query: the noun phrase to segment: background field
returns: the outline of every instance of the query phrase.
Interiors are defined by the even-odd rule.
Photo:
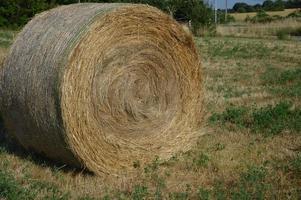
[[[78,199],[84,200],[99,199],[230,199],[301,199],[301,55],[301,42],[259,39],[209,37],[194,39],[203,59],[202,68],[204,72],[206,116],[204,120],[204,128],[200,130],[200,137],[197,145],[190,152],[176,154],[168,161],[155,160],[147,166],[140,166],[138,162],[133,160],[133,164],[137,170],[133,175],[126,175],[122,177],[113,177],[109,176],[97,177],[85,172],[79,172],[64,166],[58,166],[35,155],[26,153],[19,148],[9,143],[3,134],[4,130],[0,130],[0,199],[14,200],[25,199],[47,199],[51,200]],[[16,33],[11,31],[0,31],[0,59],[3,60]]]
[[[287,34],[294,32],[295,32],[300,36],[293,38],[289,38],[288,34],[286,40],[287,39],[293,39],[300,40],[301,28],[301,20],[299,19],[289,18],[287,19],[279,20],[268,23],[237,23],[225,24],[221,24],[217,26],[216,31],[217,35],[221,36],[242,37],[254,38],[258,38],[277,39],[283,32],[283,34]]]
[[[230,15],[234,17],[236,21],[244,21],[247,16],[253,17],[258,13],[256,12],[251,12],[247,13],[231,13]],[[299,9],[286,9],[283,11],[268,11],[267,14],[272,16],[274,15],[278,15],[284,17],[285,17],[289,14],[297,10],[301,10]]]

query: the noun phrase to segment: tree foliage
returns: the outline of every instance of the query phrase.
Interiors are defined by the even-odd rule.
[[[96,2],[107,3],[112,2],[135,3],[139,3],[148,4],[156,7],[160,9],[173,16],[176,20],[180,21],[191,22],[192,27],[194,31],[203,26],[207,26],[211,24],[212,20],[212,9],[206,4],[201,0],[81,0],[82,3],[87,2]],[[4,1],[0,1],[0,27],[9,27],[16,28],[22,26],[36,14],[44,10],[49,9],[58,5],[67,4],[77,3],[79,0],[6,0]]]
[[[24,25],[27,21],[37,13],[49,8],[50,4],[49,4],[44,0],[7,0],[3,1],[0,1],[0,26],[12,27],[16,27]]]
[[[255,9],[251,6],[246,3],[236,3],[235,5],[234,3],[233,10],[235,12],[243,13],[248,12],[254,12]]]
[[[273,0],[268,0],[264,1],[264,2],[262,6],[263,10],[268,11],[281,11],[285,9],[285,5],[283,1],[281,0],[271,1]]]
[[[301,8],[301,0],[287,0],[286,4],[285,2],[285,7],[288,8]]]
[[[239,2],[235,4],[234,5],[232,9],[233,12],[245,13],[246,12],[257,12],[261,10],[268,11],[281,11],[285,9],[286,8],[301,8],[301,0],[290,0],[286,1],[282,0],[265,0],[261,6],[261,4],[257,4],[253,6],[246,3],[241,3]]]

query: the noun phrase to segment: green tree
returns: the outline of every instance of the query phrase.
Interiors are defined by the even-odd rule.
[[[212,15],[213,17],[212,9],[202,1],[200,0],[178,0],[174,1],[169,1],[169,7],[173,7],[174,9],[173,16],[176,20],[181,21],[190,21],[192,26],[192,30],[195,34],[196,33],[200,27],[207,27],[212,25]]]
[[[263,2],[263,6],[262,6],[265,11],[269,11],[273,9],[274,4],[272,0],[266,0]]]
[[[275,2],[271,0],[265,0],[263,4],[263,6],[262,6],[265,11],[280,11],[284,10],[285,6],[285,2],[284,4],[283,0],[276,0]]]
[[[4,26],[11,27],[15,28],[23,25],[32,17],[37,13],[49,8],[49,4],[47,4],[46,0],[7,0],[5,1],[0,1],[0,26]]]
[[[281,0],[276,0],[274,4],[274,6],[273,10],[278,11],[283,11],[285,9],[285,5],[283,1]]]
[[[256,16],[254,16],[251,20],[252,23],[267,23],[272,21],[273,19],[272,17],[267,14],[264,10],[261,10],[257,12]]]
[[[299,0],[288,0],[287,2],[286,0],[285,7],[288,8],[301,8],[301,1]]]
[[[156,7],[164,11],[172,16],[177,20],[187,21],[191,21],[192,26],[194,33],[202,26],[209,26],[212,21],[212,9],[206,4],[201,0],[81,0],[81,2],[102,2],[106,3],[111,2],[138,3],[148,4]],[[4,0],[6,1],[0,0],[0,27],[11,27],[15,28],[23,26],[31,18],[36,14],[42,11],[53,7],[57,5],[66,4],[77,3],[79,0]]]
[[[247,4],[248,3],[244,3],[238,2],[240,3],[235,3],[233,7],[233,11],[236,12],[242,13],[249,12],[254,12],[255,10],[255,8],[254,7]]]

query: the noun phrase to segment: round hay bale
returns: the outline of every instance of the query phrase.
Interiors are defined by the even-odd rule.
[[[131,171],[134,162],[138,161],[142,164],[150,161],[157,156],[162,159],[166,159],[176,152],[188,150],[198,135],[196,131],[201,118],[202,102],[202,84],[199,58],[191,35],[185,32],[179,24],[170,17],[157,9],[146,5],[120,4],[104,4],[86,3],[58,7],[35,16],[18,35],[5,62],[1,77],[1,108],[6,127],[9,133],[24,147],[37,152],[57,161],[79,167],[85,167],[97,174],[106,173],[117,174],[124,169]]]

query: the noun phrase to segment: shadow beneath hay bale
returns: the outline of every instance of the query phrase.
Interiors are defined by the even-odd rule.
[[[4,152],[8,154],[14,155],[22,159],[27,160],[35,164],[45,168],[49,168],[53,171],[55,172],[60,171],[68,173],[71,173],[75,175],[80,174],[88,176],[92,176],[95,175],[91,172],[85,169],[74,168],[74,167],[48,159],[44,156],[36,153],[33,151],[27,150],[22,147],[17,141],[8,136],[5,130],[3,122],[0,113],[0,153]]]

